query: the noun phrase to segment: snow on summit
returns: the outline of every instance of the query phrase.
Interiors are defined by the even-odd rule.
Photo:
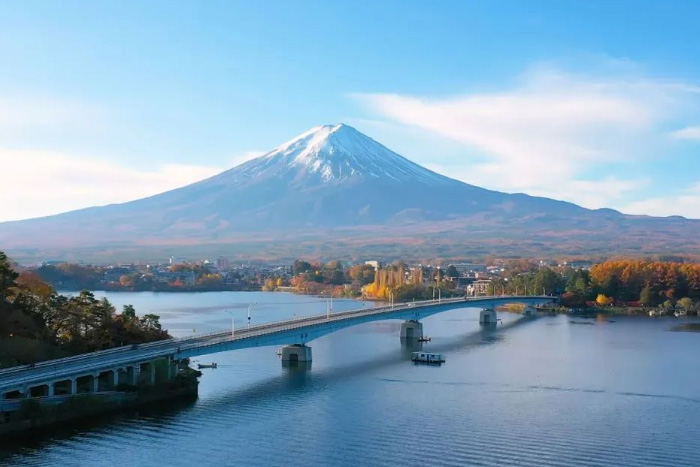
[[[355,177],[370,178],[388,178],[400,181],[406,181],[419,179],[425,182],[443,179],[443,177],[411,162],[350,126],[342,124],[325,125],[312,128],[268,153],[231,170],[246,177],[275,176],[283,176],[299,181],[310,178],[322,181],[339,181]]]

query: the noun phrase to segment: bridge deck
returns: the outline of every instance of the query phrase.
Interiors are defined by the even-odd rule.
[[[228,330],[131,346],[127,346],[42,362],[32,366],[26,365],[0,370],[0,393],[17,388],[42,384],[73,378],[77,376],[94,374],[103,371],[148,362],[158,358],[181,355],[185,356],[198,355],[222,351],[219,347],[223,344],[241,344],[236,348],[245,347],[245,341],[251,341],[260,337],[309,329],[322,325],[341,324],[348,326],[365,322],[369,319],[399,319],[407,313],[422,317],[450,309],[456,305],[491,306],[496,302],[502,303],[513,302],[527,302],[531,303],[552,300],[554,297],[540,296],[496,296],[492,297],[458,298],[395,304],[334,313],[330,315],[309,316],[275,322],[271,322],[236,330],[233,336]]]

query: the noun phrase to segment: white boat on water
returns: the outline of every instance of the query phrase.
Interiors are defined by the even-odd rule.
[[[429,363],[440,364],[445,362],[445,358],[442,354],[425,352],[413,352],[411,359],[414,363]]]

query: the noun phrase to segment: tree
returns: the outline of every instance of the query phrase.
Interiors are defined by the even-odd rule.
[[[135,319],[136,317],[136,312],[134,306],[129,304],[130,305],[124,305],[123,308],[122,314],[123,318],[128,320]]]
[[[454,265],[449,265],[445,273],[446,277],[453,278],[457,278],[459,277],[459,273]]]
[[[0,300],[5,300],[9,292],[9,289],[14,286],[15,282],[19,275],[12,267],[8,258],[4,252],[0,251]]]
[[[313,269],[312,265],[308,262],[297,259],[298,260],[295,260],[292,266],[292,273],[295,277],[296,276],[302,273],[312,271]]]
[[[153,314],[146,314],[141,318],[141,322],[147,330],[161,330],[161,325],[159,321],[160,316]]]
[[[357,281],[360,286],[369,284],[373,282],[375,277],[375,268],[371,265],[362,264],[360,265],[356,265],[351,267],[348,272],[349,278],[353,281]]]
[[[604,306],[610,303],[610,300],[606,295],[602,294],[598,294],[597,298],[596,299],[596,303],[601,306]]]
[[[677,303],[686,313],[692,310],[693,304],[693,300],[688,297],[682,297]]]
[[[535,294],[546,293],[552,294],[556,293],[559,288],[560,282],[560,276],[548,267],[543,267],[538,270],[534,277],[534,289]]]
[[[639,300],[641,304],[648,307],[653,305],[653,293],[651,289],[647,284],[642,290],[640,294]]]

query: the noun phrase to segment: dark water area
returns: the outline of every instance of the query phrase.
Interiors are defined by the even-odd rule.
[[[219,368],[203,370],[198,401],[126,414],[2,448],[0,464],[15,466],[229,466],[384,466],[407,465],[456,466],[472,465],[567,466],[700,466],[700,334],[670,331],[675,325],[699,322],[693,318],[619,317],[601,320],[560,315],[525,319],[516,314],[498,313],[504,322],[494,330],[480,329],[477,308],[462,308],[424,319],[424,332],[433,339],[421,348],[445,354],[447,362],[441,366],[415,365],[408,359],[415,348],[400,345],[398,320],[359,325],[312,341],[313,361],[310,368],[283,368],[272,346],[199,357],[203,362],[216,361]],[[116,303],[134,303],[139,311],[160,314],[164,325],[179,335],[228,327],[231,320],[222,308],[233,310],[237,324],[246,322],[247,304],[255,300],[252,320],[269,321],[303,313],[325,313],[326,301],[284,294],[212,294],[108,295]],[[336,300],[334,310],[355,308],[362,303]]]

